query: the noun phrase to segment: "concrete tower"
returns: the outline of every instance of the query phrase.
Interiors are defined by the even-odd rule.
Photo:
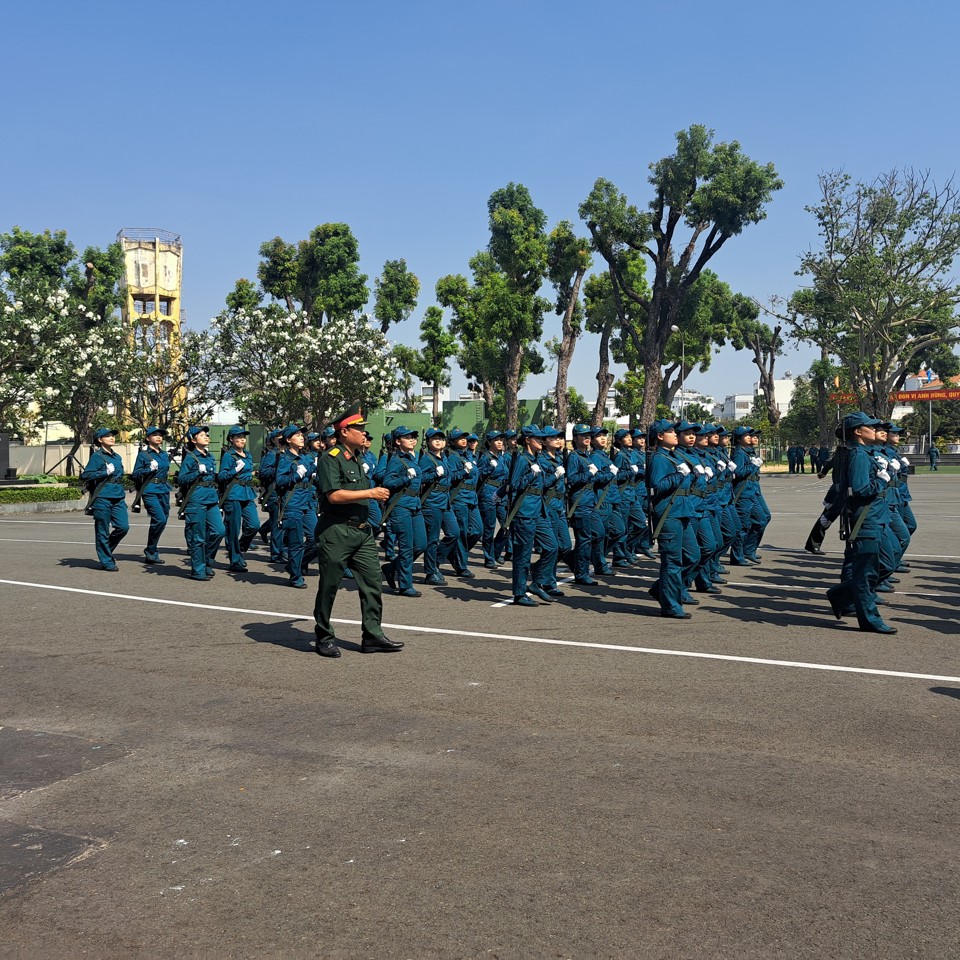
[[[135,337],[174,344],[179,340],[181,320],[182,245],[180,236],[169,231],[152,228],[124,228],[116,235],[123,251],[125,265],[122,312],[123,320],[133,328]]]

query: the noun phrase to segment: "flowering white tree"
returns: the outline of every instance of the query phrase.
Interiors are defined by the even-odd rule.
[[[182,436],[189,424],[202,422],[209,418],[216,407],[229,398],[229,392],[219,374],[220,359],[216,354],[216,339],[211,332],[184,331],[178,336],[168,337],[160,325],[149,323],[136,328],[133,333],[134,347],[126,403],[126,413],[132,424],[144,432],[151,424],[170,430],[175,437]]]
[[[275,302],[262,307],[250,306],[224,310],[212,321],[217,342],[220,375],[244,418],[267,425],[292,422],[319,429],[350,402],[358,401],[367,408],[385,404],[398,385],[389,342],[366,315],[331,317],[323,327],[314,326],[303,310],[290,311]]]
[[[132,345],[120,318],[114,314],[102,320],[65,290],[58,290],[47,298],[49,309],[59,317],[59,328],[55,348],[48,351],[39,379],[37,399],[44,419],[59,420],[72,430],[74,439],[67,463],[67,473],[72,472],[75,454],[97,424],[109,421],[120,427],[123,401],[129,390],[133,356]]]
[[[0,321],[0,429],[21,432],[29,422],[27,407],[37,397],[44,368],[55,344],[60,326],[60,319],[45,303],[46,297],[25,293],[26,300],[9,296],[4,292],[3,312]]]

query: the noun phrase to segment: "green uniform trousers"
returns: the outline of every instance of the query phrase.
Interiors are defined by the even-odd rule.
[[[333,605],[346,568],[350,568],[357,586],[360,597],[363,639],[382,637],[382,608],[381,573],[376,545],[370,524],[361,529],[343,522],[335,523],[325,527],[318,527],[316,542],[318,553],[319,581],[314,613],[316,624],[315,630],[318,642],[336,639],[330,620]]]

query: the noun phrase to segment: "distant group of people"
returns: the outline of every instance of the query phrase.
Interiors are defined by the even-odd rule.
[[[801,443],[793,443],[787,446],[788,473],[793,474],[806,474],[805,461],[808,456],[810,465],[810,473],[815,475],[821,472],[825,463],[830,459],[831,448],[825,445],[821,446],[814,445],[807,449]]]

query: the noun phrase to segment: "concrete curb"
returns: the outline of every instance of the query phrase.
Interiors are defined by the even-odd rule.
[[[0,516],[9,515],[44,513],[77,512],[82,512],[86,503],[86,496],[76,500],[58,501],[45,501],[4,504],[0,504]]]

